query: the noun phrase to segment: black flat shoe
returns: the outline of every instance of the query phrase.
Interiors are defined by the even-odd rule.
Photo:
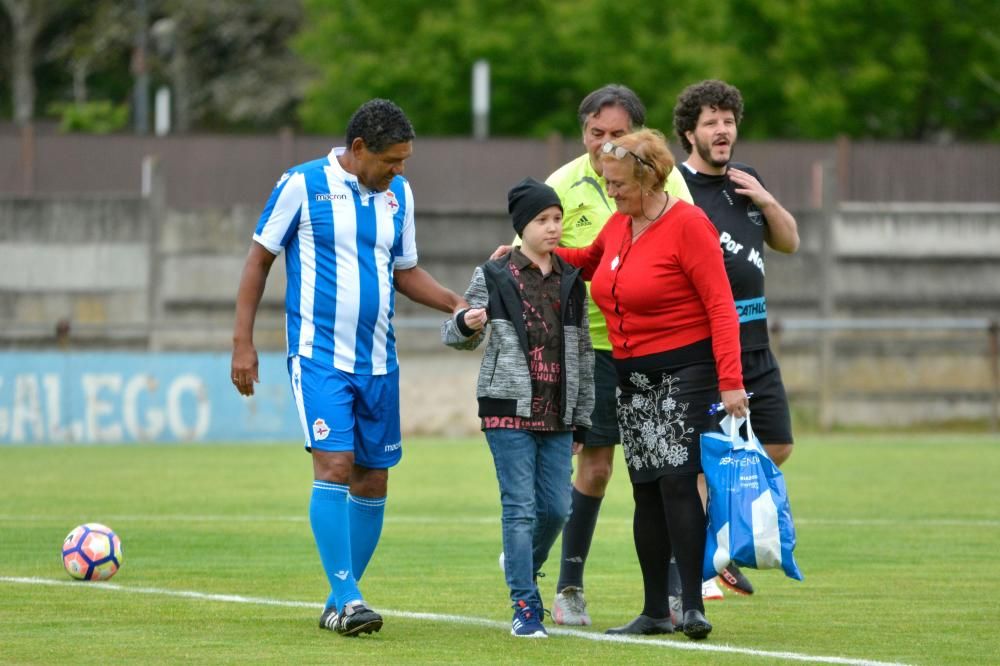
[[[683,632],[687,637],[697,640],[706,638],[712,630],[712,626],[707,620],[702,612],[695,609],[684,611]]]
[[[669,616],[661,619],[655,619],[644,615],[640,615],[624,626],[607,629],[606,634],[654,635],[673,633],[674,627]]]

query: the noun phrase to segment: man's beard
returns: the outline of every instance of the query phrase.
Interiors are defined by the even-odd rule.
[[[711,151],[711,144],[706,144],[700,141],[696,141],[695,148],[702,160],[714,168],[723,168],[731,161],[733,154],[733,145],[729,143],[729,155],[728,159],[720,161],[713,158]]]

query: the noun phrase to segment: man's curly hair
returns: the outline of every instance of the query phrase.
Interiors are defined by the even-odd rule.
[[[400,107],[386,99],[375,98],[366,102],[355,111],[348,123],[346,133],[346,146],[350,146],[355,138],[361,138],[368,150],[374,153],[381,153],[394,144],[405,143],[414,140],[415,134],[412,124]]]
[[[693,146],[686,136],[686,132],[695,130],[703,106],[733,111],[737,125],[741,122],[743,113],[743,101],[739,89],[720,80],[708,80],[688,86],[679,96],[673,112],[673,124],[675,132],[687,154],[692,152]]]

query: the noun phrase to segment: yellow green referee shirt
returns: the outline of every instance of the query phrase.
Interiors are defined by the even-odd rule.
[[[550,175],[545,182],[559,194],[563,207],[563,233],[560,245],[567,247],[586,247],[594,241],[607,220],[616,210],[614,201],[608,197],[605,178],[597,175],[590,162],[589,155],[586,153],[564,165]],[[606,320],[593,300],[589,299],[590,332],[594,348],[610,351],[611,345],[608,339]],[[670,171],[664,189],[670,194],[689,203],[694,203],[682,174],[676,167]],[[588,295],[591,284],[587,283]]]

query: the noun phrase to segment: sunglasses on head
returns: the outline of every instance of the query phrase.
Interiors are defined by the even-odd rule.
[[[609,141],[603,144],[601,153],[614,155],[613,156],[617,159],[621,160],[630,155],[641,164],[655,171],[653,165],[632,151],[622,146],[617,145]]]

